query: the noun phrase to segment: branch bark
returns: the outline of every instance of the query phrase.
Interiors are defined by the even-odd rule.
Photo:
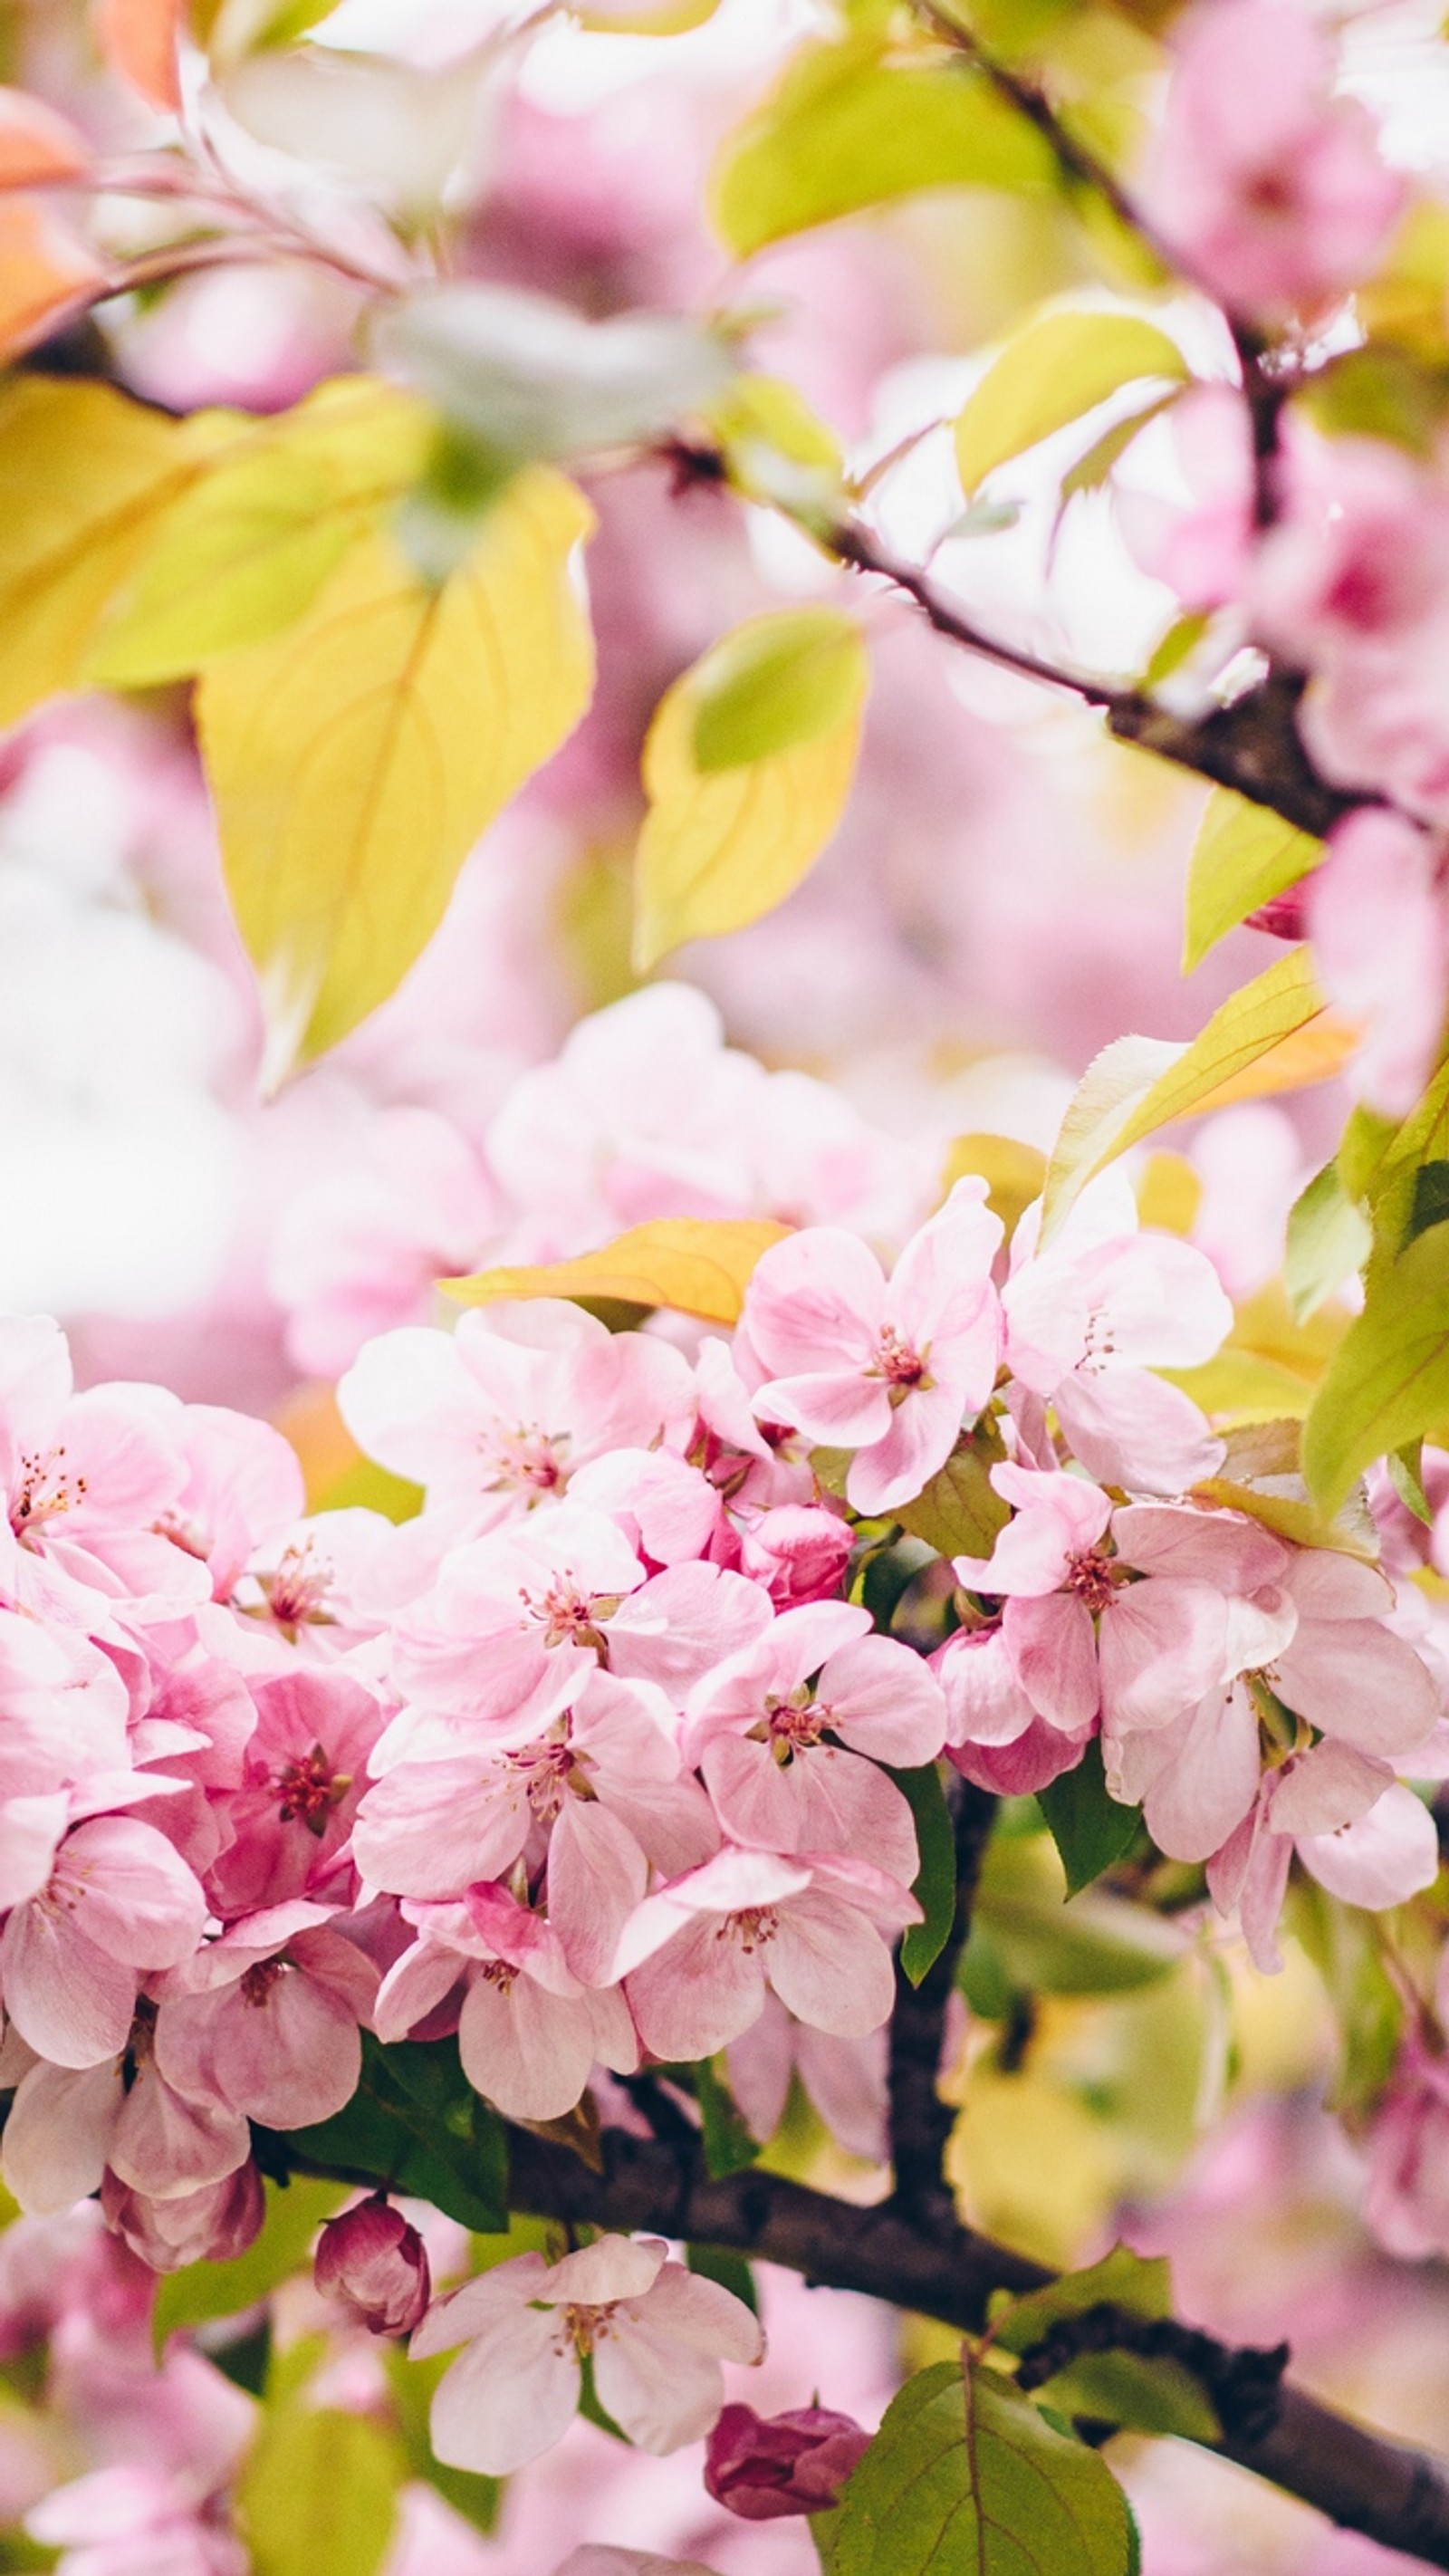
[[[978,1881],[997,1807],[997,1798],[952,1774],[956,1885],[955,1908],[950,1936],[919,1986],[914,1986],[897,1961],[896,2004],[889,2028],[890,2131],[896,2208],[922,2232],[949,2240],[957,2230],[953,2195],[945,2175],[945,2156],[956,2114],[940,2097],[938,2082],[946,2019],[960,1954],[968,1937]]]

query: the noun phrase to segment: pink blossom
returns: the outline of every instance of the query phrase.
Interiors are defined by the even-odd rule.
[[[751,1277],[742,1318],[742,1340],[758,1361],[764,1381],[756,1397],[756,1413],[794,1425],[815,1442],[854,1450],[846,1491],[855,1510],[874,1515],[916,1495],[949,1456],[964,1421],[976,1419],[992,1392],[1000,1347],[999,1311],[989,1272],[1003,1229],[985,1205],[985,1183],[970,1178],[957,1184],[944,1208],[908,1242],[889,1280],[860,1238],[823,1227],[799,1233],[768,1249]]]
[[[1174,28],[1176,67],[1141,194],[1148,213],[1207,290],[1238,312],[1277,317],[1312,312],[1368,276],[1405,201],[1405,183],[1379,158],[1374,120],[1358,101],[1332,97],[1334,62],[1330,38],[1306,10],[1279,0],[1201,0]]]
[[[767,2419],[741,2403],[725,2406],[707,2443],[704,2482],[709,2495],[732,2512],[751,2522],[831,2510],[839,2503],[842,2487],[869,2447],[871,2436],[850,2417],[814,2404]]]
[[[1274,1935],[1294,1850],[1313,1877],[1343,1900],[1373,1911],[1395,1906],[1434,1881],[1439,1865],[1437,1834],[1429,1812],[1409,1790],[1395,1783],[1388,1765],[1327,1738],[1266,1775],[1253,1809],[1209,1863],[1208,1884],[1221,1912],[1237,1908],[1247,1943],[1259,1967],[1271,1971],[1282,1966]]]
[[[205,1901],[196,1879],[163,1836],[147,1823],[103,1815],[81,1824],[61,1843],[45,1886],[11,1913],[0,1938],[0,1977],[6,2010],[30,2045],[55,2065],[83,2069],[119,2055],[128,2041],[141,1974],[175,1966],[195,1952],[205,1917]]]
[[[465,2343],[432,2399],[431,2432],[436,2455],[449,2464],[501,2476],[522,2466],[559,2440],[578,2407],[582,2357],[590,2357],[600,2402],[638,2448],[658,2455],[699,2438],[717,2418],[724,2397],[720,2361],[757,2362],[764,2348],[757,2321],[733,2295],[669,2259],[662,2240],[608,2235],[552,2266],[530,2253],[494,2267],[435,2305],[412,2338],[411,2352],[420,2359]]]
[[[328,1924],[326,1908],[296,1900],[238,1920],[165,1983],[153,2042],[160,2071],[180,2093],[220,2104],[271,2127],[286,2129],[320,2122],[342,2109],[355,2093],[362,2065],[358,2023],[370,2015],[378,1984],[377,1971],[359,1948]]]
[[[4,2134],[3,2169],[7,2184],[24,2209],[42,2215],[62,2210],[101,2188],[105,2173],[154,2202],[185,2197],[222,2185],[245,2165],[251,2148],[246,2119],[224,2102],[195,2098],[176,2089],[157,2067],[153,2044],[153,2020],[149,2013],[137,2018],[125,2056],[79,2070],[39,2059],[20,2079]]]
[[[248,1914],[310,1893],[326,1879],[350,1833],[365,1785],[367,1762],[383,1723],[383,1711],[372,1694],[343,1672],[300,1669],[253,1685],[249,1696],[256,1716],[239,1782],[224,1803],[231,1838],[207,1873],[208,1892],[217,1911],[226,1916]]]
[[[856,1852],[909,1886],[919,1866],[914,1828],[906,1800],[876,1765],[912,1767],[934,1759],[944,1743],[946,1718],[938,1686],[911,1650],[871,1633],[870,1613],[848,1604],[820,1602],[783,1612],[758,1641],[728,1658],[697,1686],[688,1703],[686,1740],[691,1760],[698,1762],[727,1836],[772,1852]]]
[[[428,2257],[419,2233],[383,2193],[376,2193],[325,2223],[314,2255],[314,2278],[319,2292],[344,2306],[351,2317],[374,2334],[410,2334],[426,2313],[432,2292]]]
[[[796,2074],[806,2095],[840,2148],[865,2162],[878,2165],[888,2161],[888,2040],[885,2025],[859,2038],[841,2038],[796,2020],[771,1992],[758,2019],[728,2047],[729,2089],[750,2130],[762,2144],[774,2136],[786,2109],[792,2076]]]
[[[834,1596],[848,1563],[853,1543],[849,1523],[837,1513],[818,1506],[784,1504],[761,1512],[745,1520],[740,1539],[739,1569],[749,1578],[764,1585],[778,1608],[783,1609]]]
[[[1306,921],[1323,987],[1337,1009],[1362,1029],[1362,1043],[1349,1074],[1356,1095],[1381,1116],[1400,1119],[1415,1105],[1439,1057],[1449,1005],[1449,901],[1438,856],[1428,838],[1399,817],[1365,808],[1346,817],[1331,834],[1326,858],[1307,883]]]
[[[256,2240],[265,2219],[266,2205],[261,2179],[255,2164],[247,2160],[219,2182],[164,2198],[149,2197],[108,2170],[101,2186],[101,2204],[108,2226],[150,2270],[165,2274],[202,2261],[224,2263],[237,2259]]]
[[[689,2061],[712,2054],[740,2035],[759,2014],[769,1987],[800,2020],[842,2037],[861,2037],[889,2018],[894,1990],[890,1952],[879,1925],[895,1932],[920,1916],[915,1900],[900,1884],[861,1861],[789,1859],[727,1845],[714,1859],[642,1901],[626,1928],[615,1959],[644,2044],[665,2061]]]
[[[386,1467],[424,1486],[430,1510],[445,1512],[450,1536],[472,1535],[565,1494],[576,1470],[621,1449],[649,1450],[664,1442],[682,1450],[693,1426],[697,1401],[687,1362],[663,1340],[644,1334],[615,1334],[576,1306],[551,1299],[468,1311],[452,1335],[420,1327],[400,1330],[368,1344],[339,1386],[339,1403],[354,1438]]]
[[[1006,1364],[1021,1387],[1054,1407],[1064,1438],[1089,1475],[1145,1493],[1178,1493],[1216,1470],[1223,1452],[1196,1404],[1151,1371],[1192,1367],[1212,1358],[1233,1324],[1232,1309],[1208,1260],[1194,1247],[1166,1234],[1141,1233],[1130,1185],[1120,1171],[1107,1171],[1086,1187],[1048,1247],[1038,1248],[1039,1221],[1029,1212],[1012,1239],[1012,1274],[1001,1297],[1006,1320]]]
[[[99,2469],[58,2488],[25,2518],[31,2536],[62,2551],[58,2565],[64,2576],[244,2576],[249,2561],[241,2543],[205,2507],[185,2476],[147,2467],[116,2465]]]

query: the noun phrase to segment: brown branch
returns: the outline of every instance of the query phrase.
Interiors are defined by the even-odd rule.
[[[954,2201],[943,2167],[956,2112],[940,2098],[938,2079],[947,2010],[954,1987],[958,1962],[969,1932],[977,1885],[997,1807],[997,1798],[952,1774],[950,1788],[955,1846],[956,1900],[950,1936],[918,1987],[913,1984],[897,1961],[896,2004],[889,2028],[890,2125],[896,2208],[924,2233],[950,2239],[957,2229]]]

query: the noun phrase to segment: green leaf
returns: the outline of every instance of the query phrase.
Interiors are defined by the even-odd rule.
[[[892,1770],[889,1774],[910,1804],[916,1829],[920,1865],[911,1891],[923,1909],[924,1921],[908,1926],[901,1942],[901,1964],[911,1984],[918,1987],[949,1939],[955,1915],[956,1873],[954,1833],[939,1766],[930,1763],[912,1770]]]
[[[693,2067],[693,2087],[699,2108],[706,2167],[711,2179],[719,2180],[756,2162],[761,2147],[736,2107],[725,2080],[714,2061],[705,2058]]]
[[[896,1517],[910,1533],[944,1556],[990,1557],[996,1536],[1010,1517],[1010,1509],[989,1480],[991,1468],[1005,1457],[1005,1448],[994,1420],[989,1416],[961,1439],[943,1467],[927,1481],[919,1496],[899,1507]]]
[[[1043,2384],[1037,2395],[1064,2416],[1116,2423],[1127,2429],[1209,2443],[1221,2437],[1219,2416],[1194,2375],[1174,2357],[1142,2357],[1125,2350],[1082,2355]],[[1053,2325],[1105,2302],[1147,2321],[1163,2319],[1173,2311],[1169,2267],[1165,2258],[1144,2258],[1119,2245],[1095,2266],[1065,2275],[1041,2291],[1014,2302],[993,2323],[994,2341],[1006,2350],[1021,2356],[1043,2341]]]
[[[839,40],[800,47],[774,90],[727,140],[712,172],[710,202],[713,221],[728,250],[746,258],[769,242],[893,198],[928,188],[960,184],[1010,190],[1053,190],[1057,183],[1056,157],[1028,121],[1001,100],[985,77],[958,61],[886,59],[880,32],[864,28]]]
[[[242,2468],[236,2487],[236,2514],[255,2576],[375,2576],[390,2550],[399,2487],[408,2471],[401,2447],[391,2435],[364,2415],[294,2406],[267,2416],[259,2439]]]
[[[1183,972],[1189,974],[1220,939],[1253,912],[1294,885],[1321,862],[1323,843],[1289,825],[1274,812],[1224,788],[1214,788],[1207,801],[1192,852],[1187,888]]]
[[[1397,1258],[1370,1269],[1364,1307],[1336,1351],[1305,1420],[1302,1465],[1310,1489],[1324,1511],[1332,1512],[1344,1501],[1359,1474],[1374,1460],[1442,1422],[1449,1413],[1449,1237],[1439,1225],[1411,1240]]]
[[[687,2268],[693,2273],[713,2281],[736,2297],[756,2315],[759,2310],[758,2293],[751,2264],[741,2255],[730,2250],[690,2244],[686,2249]]]
[[[298,2177],[285,2186],[269,2181],[265,2184],[266,2212],[261,2232],[246,2252],[227,2262],[202,2261],[165,2276],[159,2282],[152,2320],[153,2339],[158,2352],[172,2332],[242,2313],[308,2266],[314,2239],[324,2223],[350,2195],[346,2185]]]
[[[419,470],[429,434],[427,416],[413,399],[378,380],[358,377],[325,384],[292,412],[246,427],[164,512],[131,578],[120,586],[85,663],[85,677],[107,687],[151,686],[191,674],[222,653],[263,640],[302,617],[351,544],[399,497]]]
[[[1063,476],[1060,488],[1060,500],[1063,505],[1074,497],[1101,489],[1107,481],[1113,468],[1147,426],[1171,407],[1179,397],[1173,393],[1156,398],[1124,419],[1113,423],[1088,449]]]
[[[331,2120],[293,2133],[292,2143],[302,2155],[425,2200],[470,2229],[483,2234],[500,2234],[508,2225],[506,2135],[496,2115],[471,2091],[456,2061],[456,2042],[406,2043],[386,2048],[365,2033],[362,2083],[346,2109]]]
[[[1387,1457],[1386,1466],[1389,1479],[1400,1501],[1423,1526],[1432,1528],[1436,1515],[1428,1500],[1423,1482],[1422,1461],[1423,1439],[1414,1439]]]
[[[956,459],[963,488],[970,497],[992,472],[1089,411],[1130,382],[1147,377],[1182,383],[1190,373],[1178,344],[1157,327],[1130,315],[1105,312],[1059,311],[1034,318],[1011,339],[974,390],[954,424]]]
[[[592,649],[570,566],[591,521],[586,503],[554,473],[539,469],[519,474],[488,517],[469,560],[435,592],[413,572],[390,537],[375,535],[354,546],[304,618],[279,637],[229,654],[205,673],[197,702],[201,741],[218,812],[228,890],[260,983],[269,1026],[269,1079],[329,1048],[390,995],[443,918],[460,866],[486,825],[579,720],[592,688]]]
[[[1136,1836],[1141,1812],[1112,1798],[1106,1787],[1099,1742],[1092,1740],[1078,1765],[1035,1794],[1065,1869],[1068,1898],[1074,1897],[1123,1856]]]
[[[1153,1911],[1105,1893],[1087,1892],[1066,1903],[1061,1864],[1046,1837],[1010,1838],[995,1836],[988,1850],[975,1903],[969,1956],[979,1933],[996,1951],[1000,1972],[1020,1991],[1061,1994],[1099,1994],[1132,1991],[1163,1979],[1180,1963],[1187,1942],[1181,1928]]]
[[[865,651],[856,620],[837,609],[821,607],[781,611],[749,622],[712,651],[695,676],[692,750],[697,769],[706,772],[741,768],[835,730],[855,718],[865,683]]]
[[[1028,2576],[1133,2576],[1136,2534],[1127,2500],[1104,2461],[1082,2445],[1059,2434],[1004,2376],[986,2367],[944,2362],[916,2375],[892,2402],[876,2438],[848,2482],[824,2558],[827,2576]]]
[[[793,694],[781,722],[796,729],[779,746],[733,765],[701,766],[696,733],[701,718],[724,701],[724,722],[710,722],[708,737],[715,763],[751,736],[767,742],[771,723],[765,674],[780,638],[798,656],[801,633],[812,632],[823,645],[824,627],[804,628],[802,612],[784,610],[753,619],[715,646],[668,690],[658,706],[645,744],[643,771],[649,805],[637,852],[634,960],[641,972],[683,941],[742,928],[777,908],[804,877],[836,830],[854,775],[869,668],[863,640],[853,621],[840,619],[825,657],[826,687]],[[798,731],[808,712],[814,730]]]
[[[1309,1182],[1288,1213],[1283,1281],[1294,1319],[1301,1326],[1367,1261],[1372,1244],[1372,1229],[1358,1204],[1345,1191],[1337,1162],[1330,1162]]]
[[[1179,1118],[1240,1099],[1327,1079],[1346,1058],[1354,1042],[1352,1032],[1328,1020],[1306,950],[1295,948],[1217,1009],[1197,1038],[1185,1046],[1133,1036],[1111,1042],[1090,1064],[1064,1119],[1050,1162],[1044,1193],[1042,1243],[1050,1241],[1089,1178],[1128,1147]]]
[[[447,2503],[477,2530],[490,2535],[496,2527],[504,2491],[501,2479],[459,2469],[438,2461],[432,2449],[428,2416],[436,2386],[456,2356],[451,2351],[423,2360],[412,2360],[400,2342],[383,2345],[383,2357],[391,2388],[398,2429],[404,2448],[409,2476],[429,2482]]]

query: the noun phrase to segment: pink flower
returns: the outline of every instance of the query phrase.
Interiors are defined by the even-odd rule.
[[[137,2018],[125,2056],[78,2071],[40,2059],[20,2079],[4,2133],[3,2168],[6,2182],[23,2208],[38,2215],[59,2212],[100,2189],[108,2172],[120,2188],[139,2192],[152,2202],[186,2198],[224,2184],[246,2164],[251,2146],[246,2120],[227,2104],[184,2095],[168,2082],[155,2061],[150,2010]]]
[[[706,2490],[716,2501],[744,2519],[756,2521],[831,2510],[839,2503],[842,2487],[870,2445],[871,2436],[850,2417],[815,2405],[765,2419],[745,2404],[727,2404],[708,2438],[704,2475]]]
[[[512,2259],[475,2278],[434,2307],[412,2338],[411,2354],[421,2359],[466,2343],[434,2394],[431,2418],[432,2447],[443,2462],[493,2475],[506,2475],[553,2446],[578,2408],[582,2358],[590,2357],[600,2403],[638,2447],[658,2456],[699,2438],[717,2418],[724,2397],[720,2362],[756,2363],[764,2352],[759,2326],[746,2307],[718,2285],[669,2260],[663,2241],[608,2235],[550,2267],[537,2253]]]
[[[1323,986],[1334,1006],[1363,1029],[1363,1041],[1349,1074],[1356,1096],[1385,1118],[1402,1118],[1415,1105],[1439,1057],[1449,1007],[1449,897],[1438,856],[1427,837],[1398,816],[1365,808],[1349,815],[1331,834],[1326,859],[1307,881],[1306,920]]]
[[[118,2464],[96,2470],[56,2489],[25,2518],[31,2536],[63,2552],[58,2564],[64,2576],[244,2576],[249,2561],[241,2544],[205,2506],[185,2473]]]
[[[850,1558],[853,1541],[850,1525],[839,1514],[821,1507],[785,1504],[750,1517],[744,1524],[740,1542],[740,1570],[749,1578],[764,1585],[778,1608],[783,1609],[834,1595]]]
[[[1132,1188],[1121,1171],[1107,1171],[1087,1186],[1049,1246],[1037,1249],[1038,1221],[1029,1211],[1012,1240],[1012,1274],[1001,1297],[1007,1326],[1006,1364],[1021,1388],[1054,1407],[1063,1435],[1079,1463],[1096,1479],[1150,1493],[1178,1493],[1216,1470],[1223,1452],[1196,1404],[1151,1371],[1199,1365],[1213,1356],[1233,1324],[1232,1308],[1210,1264],[1193,1246],[1165,1234],[1140,1233]]]
[[[1313,311],[1368,276],[1405,202],[1405,184],[1379,157],[1374,121],[1358,101],[1332,97],[1334,62],[1330,40],[1307,10],[1275,0],[1209,0],[1188,12],[1174,30],[1176,66],[1142,193],[1145,208],[1206,290],[1238,312],[1277,317]]]
[[[948,1458],[964,1421],[976,1419],[992,1392],[1000,1348],[999,1310],[989,1271],[1003,1228],[985,1206],[985,1183],[972,1179],[959,1182],[942,1210],[908,1242],[889,1280],[859,1237],[824,1228],[800,1232],[767,1250],[751,1277],[742,1320],[742,1341],[757,1359],[764,1381],[755,1398],[756,1414],[794,1425],[818,1444],[855,1450],[847,1482],[848,1500],[861,1514],[879,1514],[914,1496]]]
[[[219,2263],[234,2261],[257,2239],[267,2210],[258,2168],[248,2159],[220,2181],[173,2197],[154,2198],[124,2183],[109,2169],[101,2186],[101,2205],[108,2226],[153,2272],[166,2273],[203,2261]]]
[[[322,2295],[343,2305],[353,2320],[375,2334],[397,2335],[412,2332],[426,2314],[431,2294],[430,2268],[424,2244],[418,2232],[389,2201],[385,2192],[378,2192],[325,2223],[314,2256],[314,2281]]]
[[[918,1655],[872,1632],[869,1612],[845,1603],[821,1602],[783,1612],[761,1638],[721,1664],[697,1686],[688,1703],[686,1740],[690,1759],[698,1763],[727,1836],[774,1853],[857,1853],[908,1886],[919,1867],[915,1833],[907,1802],[877,1764],[913,1767],[936,1758],[945,1739],[946,1715],[938,1687]]]
[[[861,1861],[789,1858],[727,1846],[714,1859],[642,1901],[626,1928],[615,1959],[645,2046],[667,2061],[692,2061],[724,2047],[756,2019],[771,1988],[800,2020],[843,2037],[861,2037],[888,2019],[895,1994],[890,1952],[879,1925],[896,1932],[921,1914],[915,1900],[899,1883]]]
[[[206,1916],[200,1884],[163,1835],[147,1823],[103,1815],[78,1826],[61,1844],[45,1886],[11,1913],[0,1938],[0,1979],[6,2011],[30,2046],[58,2067],[85,2068],[118,2056],[128,2042],[141,1974],[174,1967],[195,1952]]]
[[[762,2144],[773,2137],[785,2113],[793,2074],[836,2142],[848,2154],[877,2166],[888,2161],[888,2039],[884,2024],[861,2038],[843,2039],[796,2020],[772,1993],[758,2019],[728,2047],[730,2093],[751,2131]]]
[[[377,1971],[357,1945],[329,1926],[327,1908],[297,1900],[239,1920],[165,1983],[154,2039],[158,2068],[172,2086],[190,2097],[222,2104],[270,2127],[288,2129],[321,2122],[342,2109],[356,2090],[362,2062],[358,2023],[369,2017],[378,1986]]]
[[[224,1916],[247,1914],[308,1894],[326,1878],[350,1833],[364,1789],[368,1758],[382,1728],[383,1710],[370,1691],[341,1671],[300,1669],[251,1685],[256,1724],[246,1748],[241,1783],[226,1800],[224,1813],[232,1838],[206,1875],[213,1906]]]
[[[1265,1776],[1253,1809],[1209,1863],[1207,1882],[1221,1912],[1237,1909],[1250,1951],[1259,1967],[1270,1972],[1282,1966],[1274,1935],[1294,1850],[1311,1875],[1341,1900],[1373,1911],[1395,1906],[1434,1882],[1439,1868],[1438,1838],[1432,1817],[1411,1791],[1395,1783],[1387,1764],[1326,1738]]]

